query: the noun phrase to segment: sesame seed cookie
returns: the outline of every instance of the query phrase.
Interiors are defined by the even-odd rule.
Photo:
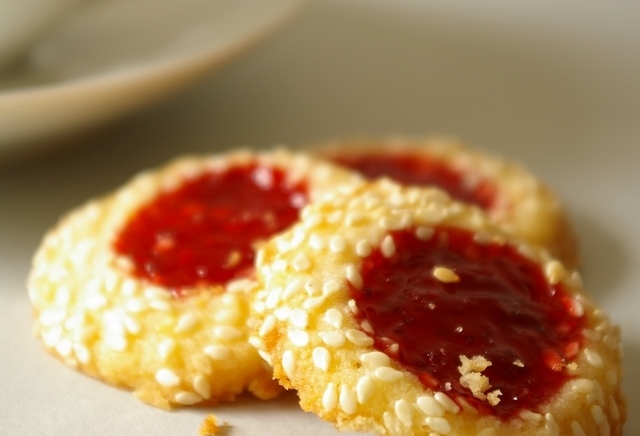
[[[114,385],[131,389],[140,400],[161,408],[184,405],[209,404],[232,399],[246,389],[264,400],[275,396],[282,390],[273,379],[271,370],[248,342],[249,293],[255,286],[253,259],[256,248],[267,238],[296,221],[302,205],[356,182],[359,176],[328,164],[278,149],[264,152],[238,151],[214,156],[181,158],[159,169],[142,173],[112,194],[90,201],[67,215],[46,235],[35,255],[27,286],[35,317],[35,333],[51,353],[69,366]]]
[[[257,255],[258,290],[253,296],[251,342],[274,368],[274,375],[284,387],[298,390],[301,407],[333,423],[339,429],[398,435],[620,435],[627,411],[620,384],[622,379],[620,331],[581,290],[580,275],[567,269],[544,250],[518,241],[502,230],[478,208],[455,202],[446,193],[433,188],[403,187],[385,178],[374,183],[361,185],[350,194],[338,195],[303,208],[300,222],[265,245]]]
[[[579,262],[577,242],[559,198],[528,170],[518,164],[472,148],[452,139],[438,138],[419,140],[395,138],[387,140],[355,140],[330,143],[316,147],[314,151],[319,155],[359,171],[368,178],[387,176],[400,183],[420,185],[435,185],[446,190],[453,198],[482,207],[497,222],[507,230],[531,244],[543,246],[570,268],[576,267]]]

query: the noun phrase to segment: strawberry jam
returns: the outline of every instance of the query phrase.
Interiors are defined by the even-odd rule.
[[[570,377],[565,365],[575,357],[582,343],[582,332],[585,322],[584,317],[573,316],[568,294],[559,286],[548,285],[539,266],[518,253],[514,246],[476,243],[470,231],[451,228],[436,228],[434,235],[427,241],[419,240],[411,230],[392,232],[396,248],[395,254],[387,260],[379,250],[373,252],[364,260],[362,270],[363,286],[359,291],[352,287],[350,292],[359,310],[356,319],[370,322],[376,349],[386,353],[409,371],[415,374],[427,389],[446,392],[458,401],[464,399],[482,413],[492,414],[506,419],[525,409],[536,411],[556,393]],[[475,360],[478,356],[483,364],[478,367],[464,369],[463,361]],[[485,383],[480,385],[468,382],[475,379]]]
[[[137,211],[117,237],[114,247],[117,252],[130,258],[133,263],[134,275],[172,290],[177,296],[186,288],[203,285],[224,284],[235,278],[247,277],[252,274],[256,244],[289,226],[297,220],[300,208],[307,203],[307,193],[305,184],[292,184],[287,181],[285,173],[278,169],[253,164],[233,168],[220,172],[210,172],[186,181],[177,189],[160,195]]]
[[[386,176],[402,184],[423,186],[432,185],[447,191],[449,195],[458,200],[478,206],[485,209],[490,209],[495,202],[496,192],[495,186],[487,180],[481,180],[476,183],[470,183],[461,172],[443,162],[420,155],[410,154],[377,154],[373,152],[369,154],[349,156],[341,156],[333,160],[338,163],[358,171],[364,176],[370,179],[375,179],[382,176]]]

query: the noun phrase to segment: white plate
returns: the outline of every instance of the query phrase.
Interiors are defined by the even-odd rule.
[[[0,74],[0,154],[31,146],[56,144],[59,138],[115,119],[159,100],[179,90],[189,83],[208,73],[264,36],[293,12],[298,0],[90,0],[81,4],[55,29],[31,49],[25,62],[19,68]]]

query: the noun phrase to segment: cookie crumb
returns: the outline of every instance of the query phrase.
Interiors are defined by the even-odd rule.
[[[220,426],[218,425],[216,416],[212,414],[208,414],[205,418],[202,423],[199,430],[199,436],[214,436],[218,434],[220,430]]]
[[[460,380],[460,384],[471,391],[474,397],[483,401],[487,401],[492,406],[499,404],[500,400],[499,396],[503,393],[498,389],[487,393],[491,386],[488,377],[482,374],[485,369],[493,364],[482,356],[475,356],[470,359],[466,356],[462,355],[460,357],[461,365],[458,369],[461,375]]]

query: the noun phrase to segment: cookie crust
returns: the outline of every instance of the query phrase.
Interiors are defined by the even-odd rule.
[[[273,367],[275,376],[284,387],[297,389],[303,409],[317,414],[340,429],[397,435],[426,434],[457,434],[500,435],[621,434],[627,408],[619,385],[622,375],[620,333],[604,313],[582,292],[579,274],[567,269],[544,250],[519,241],[498,228],[482,211],[454,202],[442,191],[400,186],[387,180],[359,187],[352,194],[339,196],[304,208],[301,222],[263,247],[258,256],[259,289],[254,295],[252,307],[253,327],[250,341]],[[415,376],[386,354],[375,349],[367,327],[357,323],[353,313],[359,309],[349,295],[349,286],[362,286],[360,271],[363,260],[376,248],[393,251],[387,237],[391,231],[412,228],[428,237],[429,229],[440,225],[452,226],[473,231],[478,241],[513,244],[520,252],[540,265],[549,284],[561,283],[569,292],[573,313],[586,317],[584,341],[575,359],[566,363],[571,379],[547,402],[534,411],[525,410],[506,421],[479,412],[443,391],[426,390]],[[443,280],[454,279],[443,272]]]
[[[136,211],[162,193],[178,188],[184,181],[209,171],[223,171],[234,166],[257,163],[282,169],[291,181],[306,180],[310,202],[360,179],[355,175],[303,155],[277,149],[260,152],[246,150],[211,156],[179,158],[163,167],[142,173],[113,193],[90,201],[69,213],[45,236],[35,255],[28,281],[28,289],[35,319],[34,332],[50,353],[69,366],[111,384],[130,389],[139,400],[161,408],[214,403],[233,399],[245,389],[262,399],[273,398],[282,390],[272,379],[272,372],[248,342],[249,293],[257,286],[253,279],[238,279],[224,284],[201,287],[176,298],[166,289],[132,275],[129,259],[113,251],[113,240]]]
[[[496,188],[496,199],[487,212],[504,229],[531,244],[545,247],[569,268],[576,268],[579,264],[579,253],[578,244],[567,214],[560,199],[552,190],[521,164],[471,147],[455,139],[440,137],[421,139],[395,137],[386,139],[356,139],[331,142],[310,147],[313,153],[330,160],[343,159],[352,159],[367,156],[376,156],[382,158],[396,156],[411,156],[417,160],[426,159],[441,163],[463,176],[463,184],[471,189],[482,181],[487,181]]]

